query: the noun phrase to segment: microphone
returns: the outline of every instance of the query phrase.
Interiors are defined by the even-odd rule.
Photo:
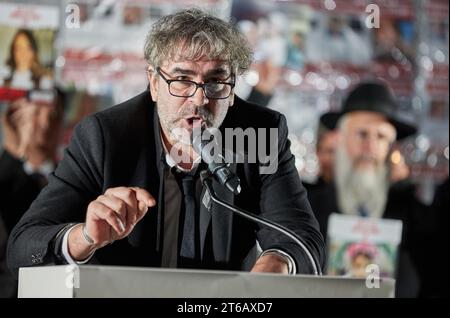
[[[211,208],[211,201],[212,201],[226,208],[230,211],[242,217],[257,223],[264,225],[273,229],[287,236],[295,242],[303,251],[306,255],[312,267],[315,276],[322,276],[321,266],[318,260],[314,256],[305,243],[302,238],[293,231],[279,224],[262,217],[249,212],[238,207],[230,204],[224,201],[217,197],[212,187],[210,177],[206,171],[202,171],[200,175],[202,184],[204,185],[207,191],[208,196],[204,204],[207,206],[208,210]]]
[[[224,186],[230,191],[236,195],[241,192],[240,180],[233,172],[229,170],[228,166],[223,157],[214,150],[219,148],[212,132],[209,139],[205,139],[205,129],[194,129],[192,136],[191,136],[193,148],[202,158],[208,165],[208,170],[220,184]]]

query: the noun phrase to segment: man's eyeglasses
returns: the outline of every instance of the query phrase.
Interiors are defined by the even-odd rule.
[[[229,97],[235,85],[234,80],[234,76],[232,73],[231,77],[233,77],[233,82],[211,81],[202,84],[189,80],[175,80],[167,79],[162,73],[161,69],[157,66],[156,71],[161,77],[168,85],[170,94],[177,97],[190,97],[194,95],[200,86],[204,91],[205,95],[208,99],[225,99]]]

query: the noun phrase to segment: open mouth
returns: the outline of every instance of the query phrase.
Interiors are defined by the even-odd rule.
[[[202,117],[198,116],[192,116],[185,118],[185,119],[189,127],[196,128],[202,127],[202,126],[204,123],[204,121]]]

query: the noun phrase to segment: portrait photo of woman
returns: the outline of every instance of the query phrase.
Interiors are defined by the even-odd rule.
[[[39,57],[39,50],[38,43],[31,30],[23,29],[19,29],[15,34],[11,42],[9,50],[9,56],[6,61],[6,65],[9,69],[9,76],[6,76],[3,84],[8,87],[30,90],[31,89],[44,89],[50,86],[48,82],[51,81],[51,74],[41,63]]]

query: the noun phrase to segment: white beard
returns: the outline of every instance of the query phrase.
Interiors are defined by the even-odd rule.
[[[337,196],[337,203],[340,210],[343,214],[360,215],[361,207],[366,212],[368,217],[381,218],[385,209],[389,187],[388,172],[386,165],[381,165],[370,171],[355,170],[354,164],[348,155],[344,147],[338,147],[336,154],[336,167],[335,172]]]

